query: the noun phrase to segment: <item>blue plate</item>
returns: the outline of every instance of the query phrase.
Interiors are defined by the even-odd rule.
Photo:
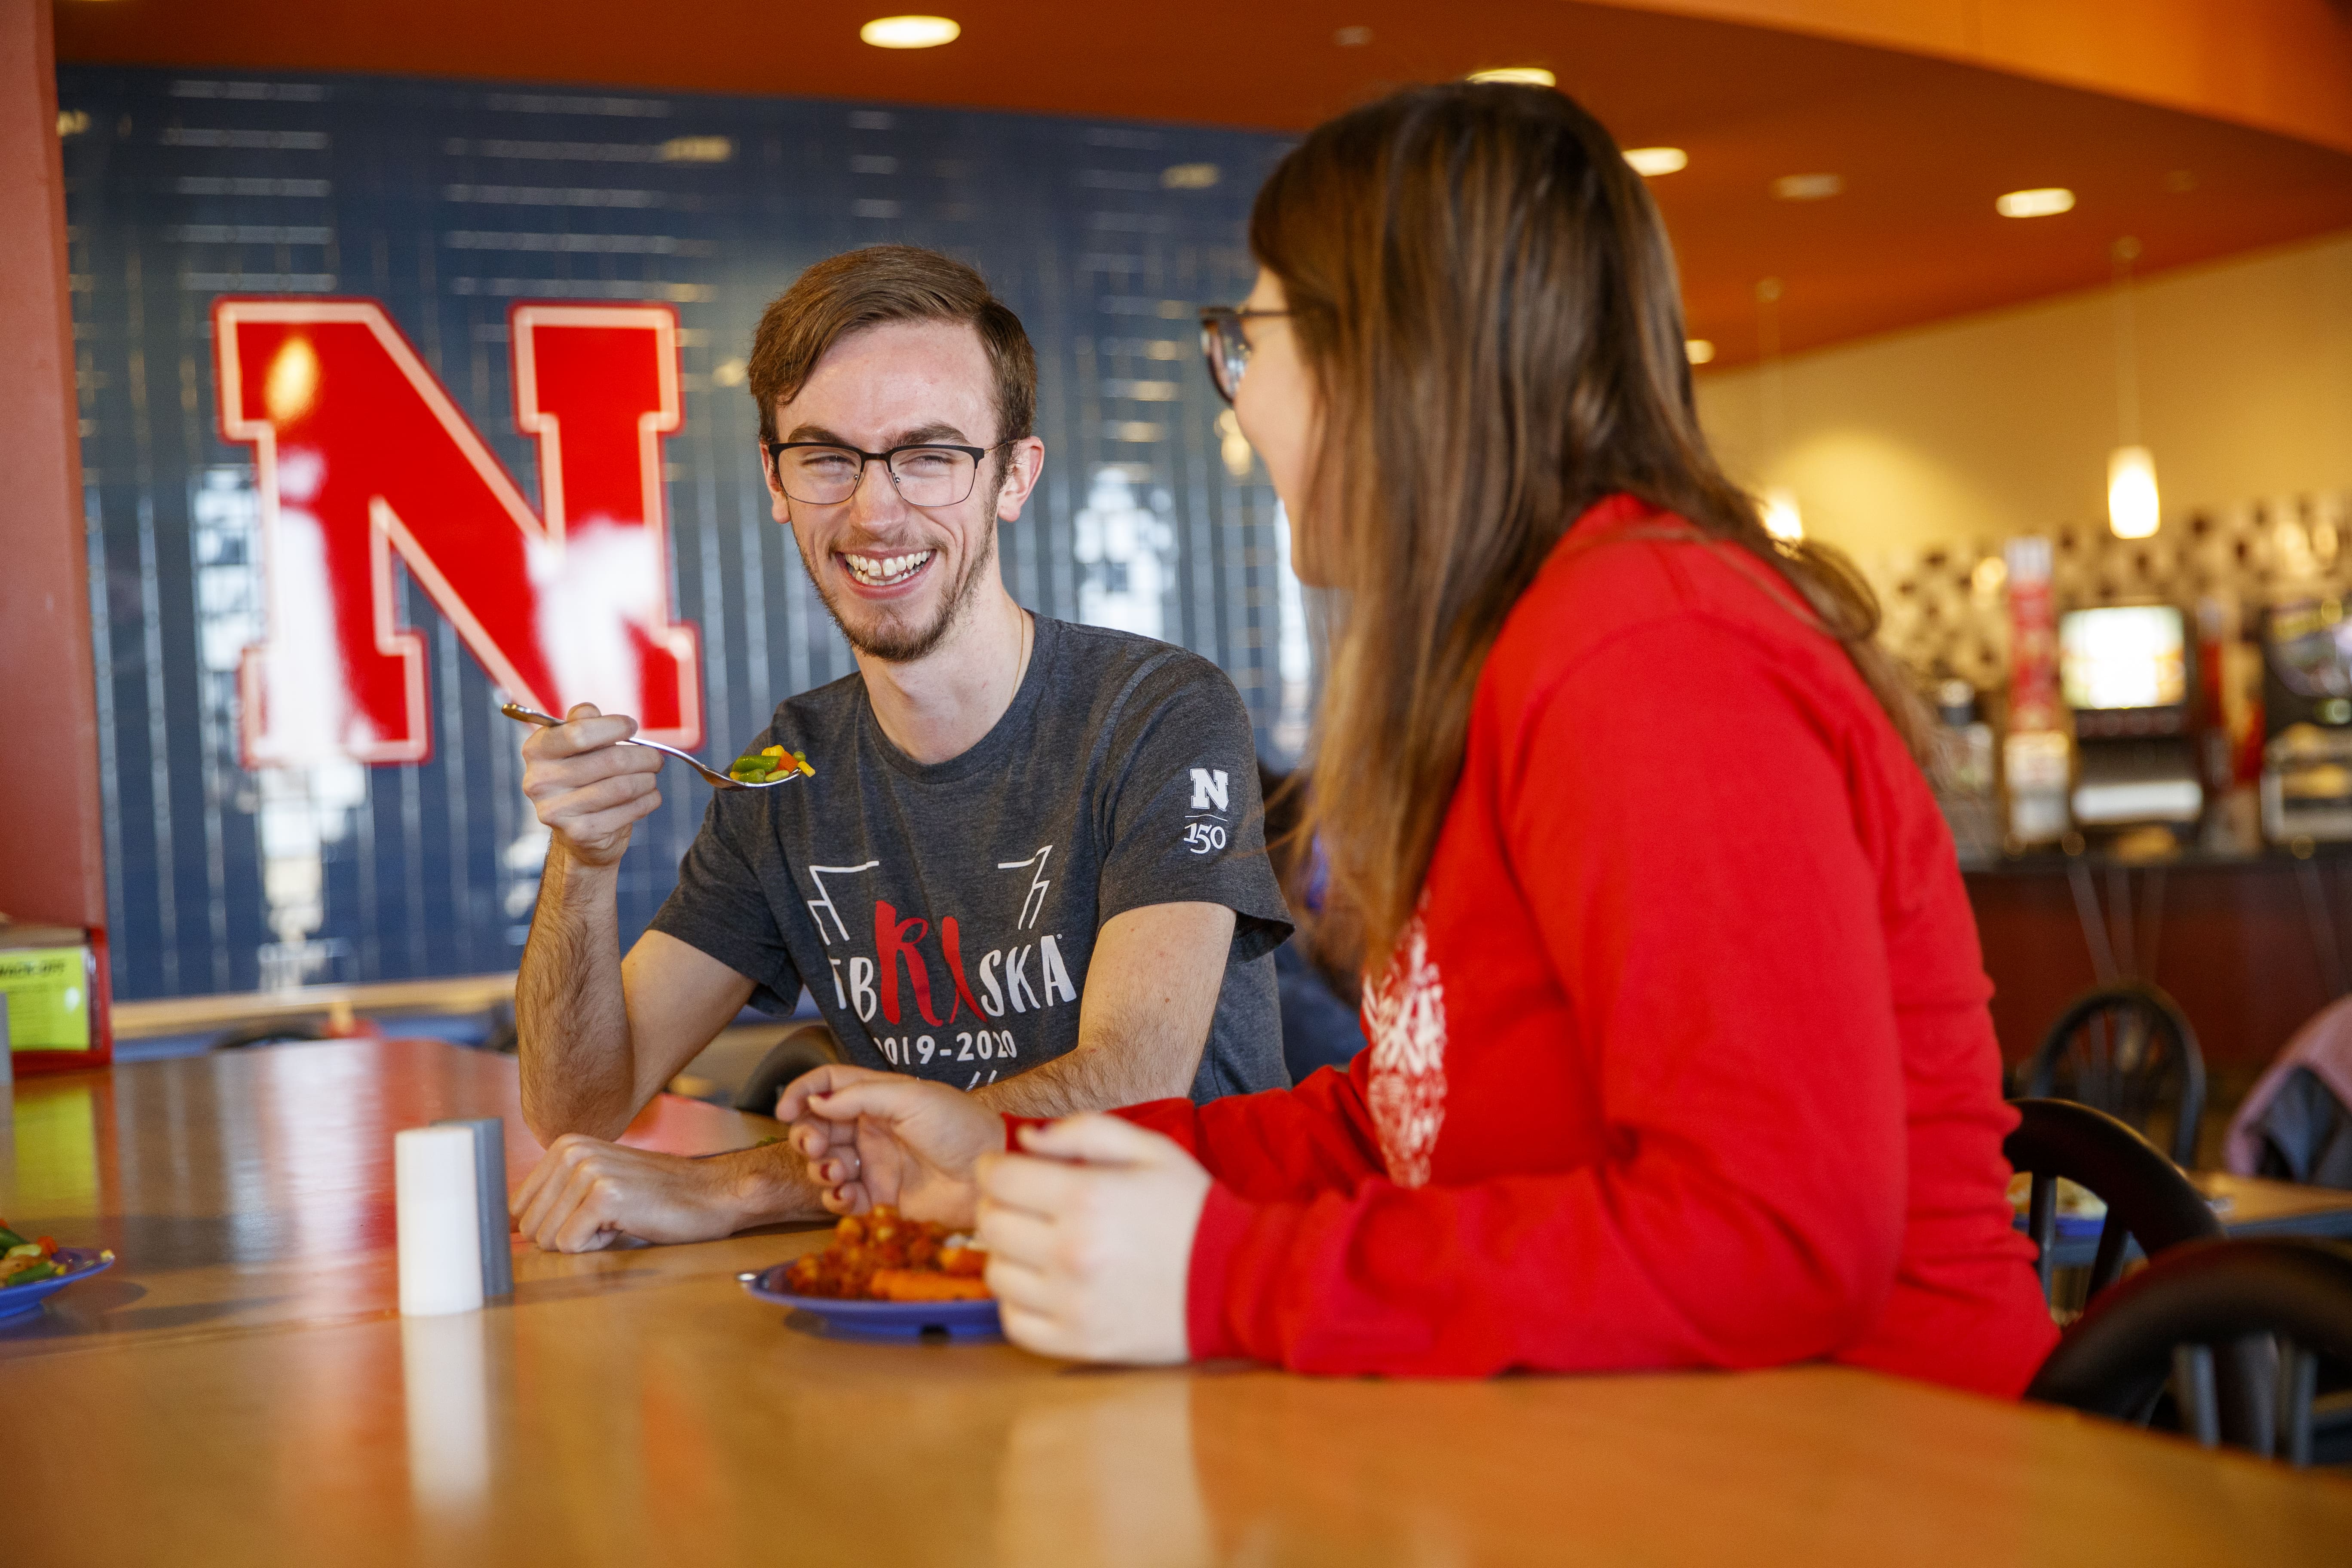
[[[68,1268],[68,1273],[40,1281],[0,1289],[0,1321],[10,1320],[35,1310],[47,1297],[111,1266],[114,1259],[101,1255],[98,1248],[57,1247],[53,1260]]]
[[[929,1302],[905,1302],[805,1297],[785,1289],[787,1265],[781,1264],[761,1272],[737,1277],[753,1297],[807,1314],[812,1331],[833,1338],[904,1343],[933,1337],[961,1342],[990,1342],[1003,1340],[997,1303],[993,1299]]]
[[[2057,1239],[2096,1239],[2101,1236],[2105,1221],[2105,1215],[2054,1215],[2054,1235]],[[2030,1228],[2030,1215],[2024,1211],[2017,1211],[2014,1222],[2015,1228],[2024,1232]]]

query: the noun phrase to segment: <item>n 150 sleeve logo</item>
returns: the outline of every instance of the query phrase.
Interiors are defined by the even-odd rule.
[[[1228,833],[1221,819],[1230,809],[1230,782],[1227,771],[1203,768],[1189,769],[1192,795],[1183,842],[1192,852],[1203,856],[1222,850],[1228,843]]]

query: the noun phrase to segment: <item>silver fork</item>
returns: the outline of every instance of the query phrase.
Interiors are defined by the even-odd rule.
[[[792,783],[803,776],[797,769],[763,782],[752,783],[737,779],[706,765],[687,752],[663,743],[630,737],[618,743],[652,750],[684,762],[719,790],[761,790]],[[541,727],[557,727],[565,721],[515,703],[501,704],[500,712],[512,720]]]

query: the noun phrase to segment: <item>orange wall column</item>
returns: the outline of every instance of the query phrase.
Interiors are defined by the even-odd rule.
[[[0,0],[0,910],[18,921],[90,926],[106,921],[98,727],[89,590],[50,0]]]

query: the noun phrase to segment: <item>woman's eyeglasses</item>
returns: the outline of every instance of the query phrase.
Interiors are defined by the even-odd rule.
[[[1214,387],[1229,405],[1233,402],[1246,368],[1252,350],[1244,324],[1249,321],[1286,317],[1292,312],[1218,306],[1202,308],[1200,314],[1202,350]]]

